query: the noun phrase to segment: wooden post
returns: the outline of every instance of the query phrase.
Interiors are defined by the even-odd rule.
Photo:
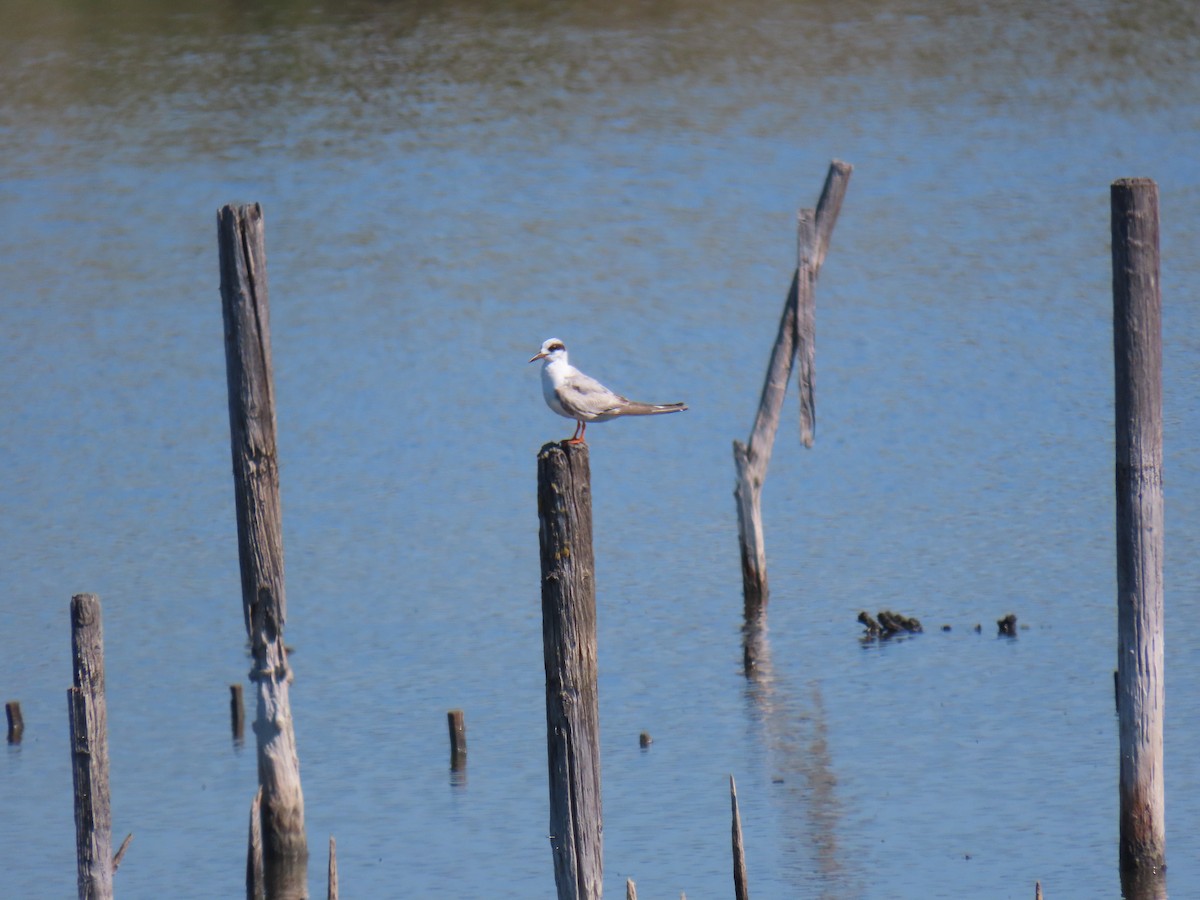
[[[831,164],[816,211],[801,210],[798,222],[798,259],[771,354],[757,415],[747,444],[735,440],[733,446],[737,474],[736,493],[745,608],[748,618],[765,608],[769,596],[761,513],[761,493],[772,451],[786,390],[796,356],[800,355],[801,440],[806,447],[812,445],[815,426],[814,377],[815,345],[815,285],[848,184],[852,166],[836,160]]]
[[[336,853],[336,843],[332,834],[329,839],[329,849],[327,879],[327,900],[338,900],[338,877]]]
[[[244,619],[255,664],[249,676],[256,686],[257,704],[255,723],[259,781],[263,790],[261,806],[264,873],[267,896],[275,900],[307,897],[307,847],[304,826],[304,807],[289,696],[290,671],[284,641],[286,610],[279,482],[263,217],[259,204],[223,207],[217,214],[231,440]]]
[[[1164,695],[1162,425],[1162,343],[1159,271],[1159,223],[1157,185],[1150,179],[1120,179],[1111,185],[1111,207],[1115,381],[1115,452],[1118,637],[1118,700],[1120,756],[1120,859],[1122,868],[1161,872],[1165,865],[1165,836],[1163,758]]]
[[[626,900],[637,900],[637,895],[636,884],[632,878],[627,878],[626,885]]]
[[[68,690],[68,698],[77,845],[77,887],[80,900],[110,900],[113,896],[113,858],[111,828],[111,807],[107,739],[103,634],[99,598],[93,594],[78,594],[72,598],[70,609],[72,631],[73,687]]]
[[[23,717],[19,701],[6,701],[7,735],[7,743],[12,744],[19,744],[22,738],[24,727]]]
[[[447,714],[450,743],[451,771],[458,772],[465,768],[466,762],[467,746],[465,730],[465,719],[463,709],[451,709]]]
[[[852,165],[836,160],[831,163],[814,216],[809,210],[802,210],[798,218],[797,312],[795,322],[795,346],[798,365],[798,382],[800,405],[801,440],[805,447],[812,447],[815,430],[815,286],[847,188]]]
[[[589,454],[587,445],[562,442],[544,445],[538,455],[538,508],[544,653],[545,661],[551,843],[558,900],[589,900],[602,896],[602,817],[600,779],[596,620]]]
[[[730,774],[730,792],[732,812],[732,836],[733,874],[736,900],[749,900],[745,856],[739,808],[734,777]]]
[[[240,745],[244,738],[244,707],[243,686],[239,684],[230,684],[230,693],[231,731],[234,742]]]
[[[266,900],[266,890],[264,880],[264,859],[263,854],[261,805],[263,790],[260,784],[253,798],[249,820],[247,853],[246,882],[247,900]]]

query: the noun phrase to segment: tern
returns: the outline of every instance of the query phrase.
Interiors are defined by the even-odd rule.
[[[567,350],[563,342],[555,337],[543,342],[539,351],[528,361],[544,360],[541,376],[544,397],[550,409],[561,416],[574,420],[576,424],[575,434],[566,442],[573,444],[585,443],[586,424],[591,421],[605,421],[625,415],[653,415],[679,412],[688,409],[684,403],[651,404],[634,401],[616,393],[577,369],[569,363]]]

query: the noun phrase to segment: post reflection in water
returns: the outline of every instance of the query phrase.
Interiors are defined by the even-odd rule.
[[[772,788],[779,787],[779,794],[772,794],[777,804],[782,794],[784,828],[791,833],[787,845],[793,848],[809,847],[803,859],[789,861],[798,889],[831,900],[856,896],[862,888],[857,881],[862,875],[844,863],[838,848],[838,831],[841,818],[836,790],[837,779],[828,741],[828,729],[820,683],[814,678],[807,686],[807,706],[803,705],[797,687],[777,679],[772,661],[765,608],[747,618],[743,627],[743,654],[749,712],[758,724],[773,773]],[[800,873],[815,871],[819,877],[816,883],[800,878]]]

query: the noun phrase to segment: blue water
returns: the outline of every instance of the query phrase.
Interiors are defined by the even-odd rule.
[[[1094,4],[1062,12],[1031,3],[732,4],[265,4],[249,10],[183,4],[11,4],[0,10],[0,412],[0,547],[0,694],[23,703],[26,735],[0,762],[0,861],[6,897],[70,896],[74,837],[64,692],[70,681],[68,601],[75,591],[97,592],[104,603],[114,832],[136,836],[116,878],[121,897],[226,897],[242,892],[246,820],[256,781],[253,739],[238,748],[228,737],[227,684],[247,680],[229,455],[214,213],[225,202],[261,201],[266,217],[296,723],[316,897],[327,838],[335,835],[345,897],[551,897],[534,455],[572,427],[545,409],[531,356],[546,337],[563,337],[579,367],[640,400],[689,402],[687,414],[590,428],[596,540],[606,888],[615,897],[632,876],[642,897],[730,895],[728,775],[737,778],[752,891],[760,897],[1003,898],[1118,896],[1109,187],[1116,177],[1153,176],[1161,188],[1165,356],[1168,886],[1172,897],[1200,896],[1200,644],[1191,625],[1200,613],[1200,468],[1197,464],[1200,241],[1200,22],[1180,4]],[[817,442],[803,451],[790,395],[763,497],[771,593],[767,650],[757,681],[744,678],[731,440],[747,438],[794,256],[796,207],[813,205],[833,157],[856,166],[818,288]],[[885,645],[860,645],[856,613],[886,607],[922,618],[927,634]],[[465,708],[470,752],[465,784],[451,783],[444,715]],[[995,620],[1011,611],[1027,626],[1014,641],[995,639]]]

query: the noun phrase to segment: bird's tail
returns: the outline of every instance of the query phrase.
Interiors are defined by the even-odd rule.
[[[621,409],[620,415],[650,415],[680,412],[688,408],[684,403],[660,404],[650,404],[631,401]]]

